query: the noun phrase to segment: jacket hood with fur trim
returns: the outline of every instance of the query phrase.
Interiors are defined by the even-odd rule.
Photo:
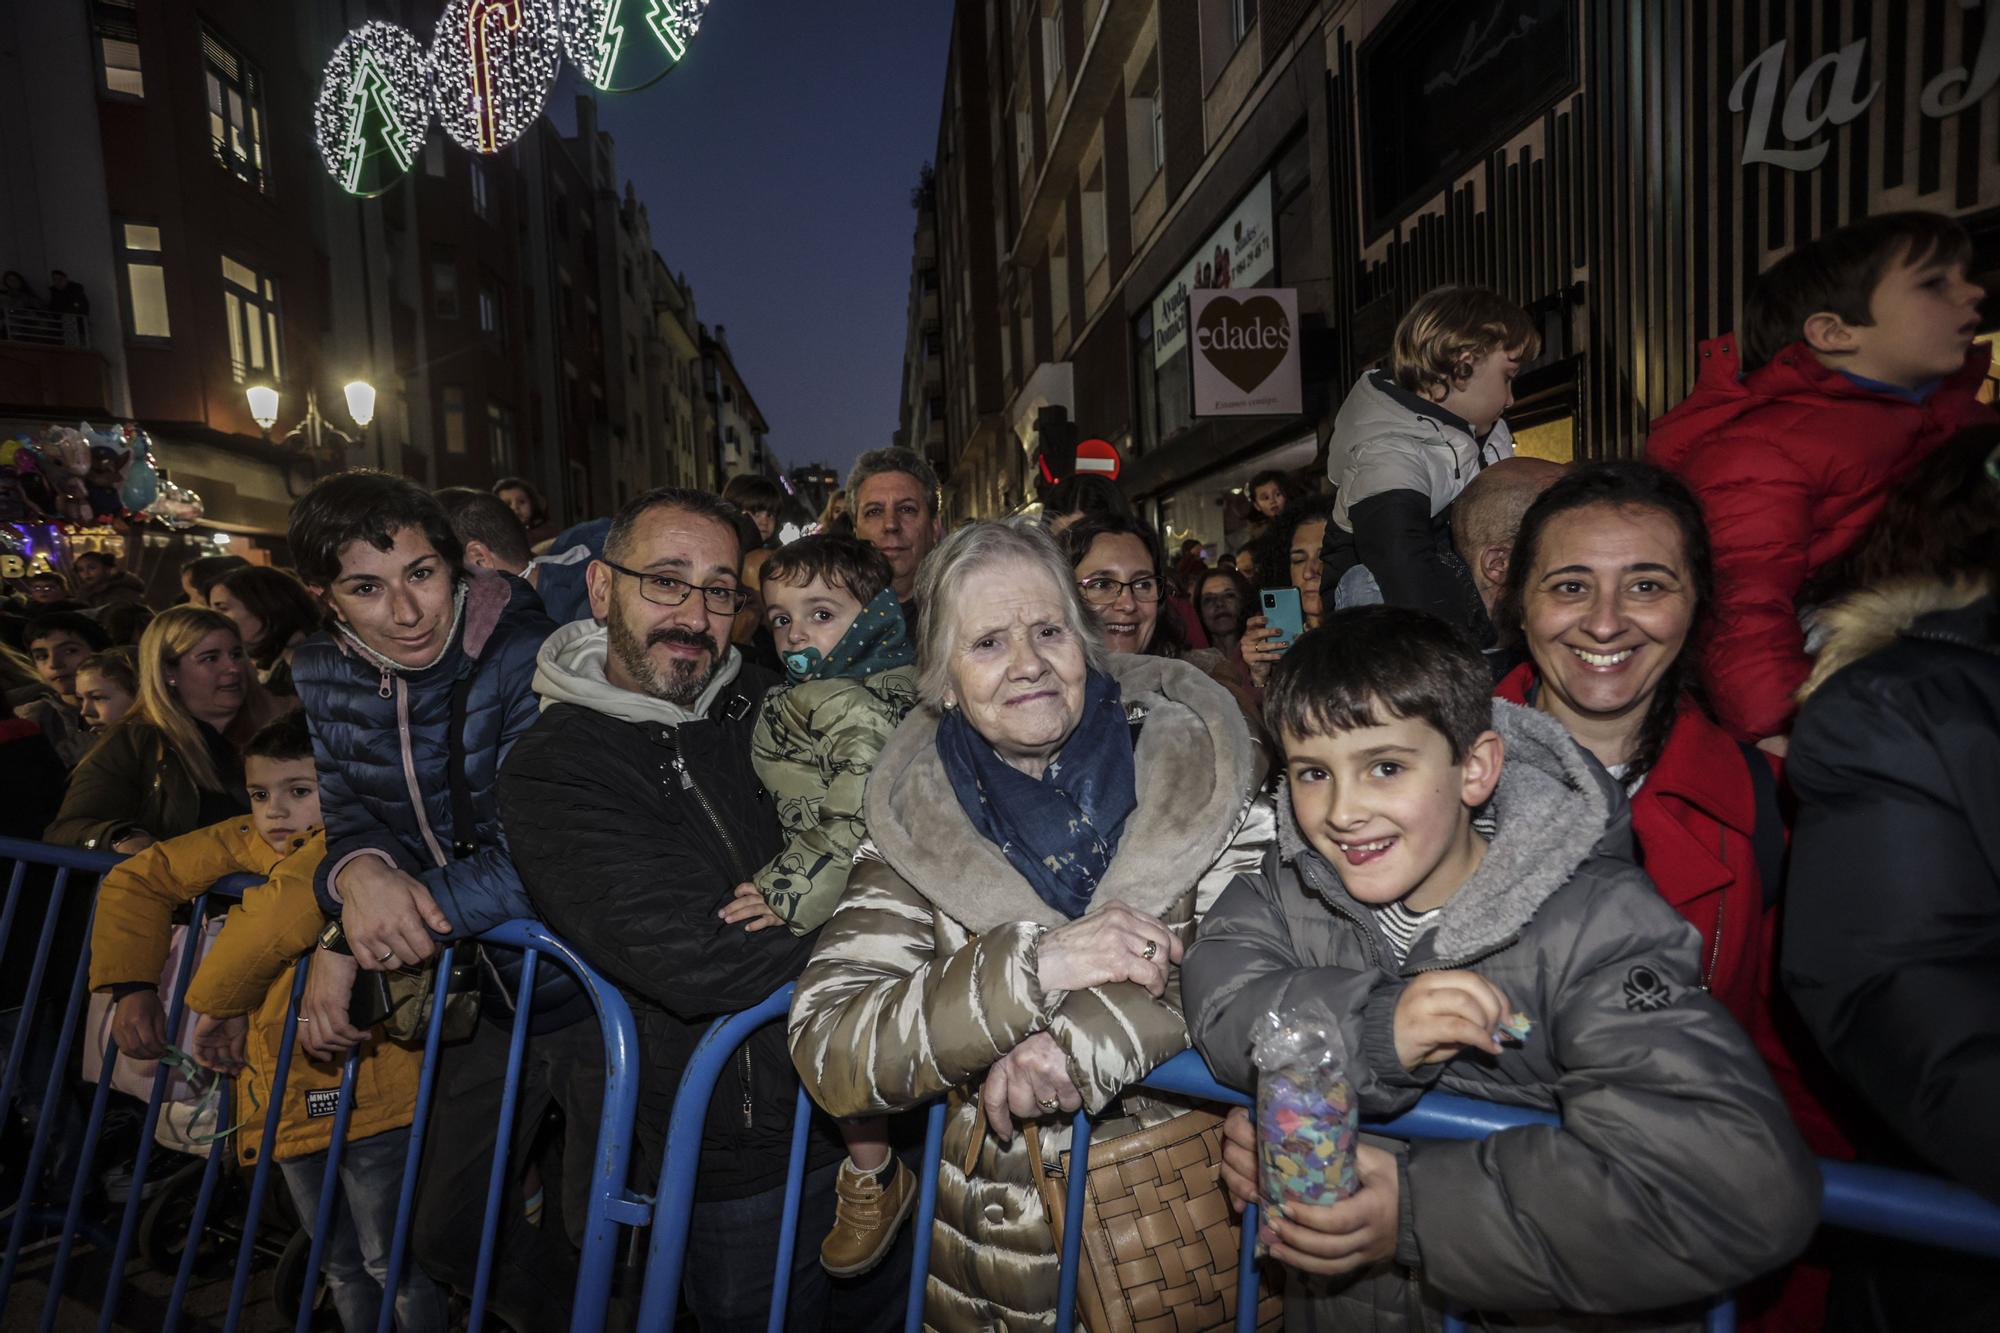
[[[1961,579],[1947,582],[1927,579],[1902,579],[1858,591],[1820,609],[1816,618],[1826,634],[1810,675],[1796,696],[1802,704],[1836,672],[1889,646],[1925,616],[1964,609],[1987,594],[1991,587],[1986,579]]]
[[[1235,702],[1224,688],[1188,663],[1162,658],[1118,654],[1108,668],[1121,687],[1128,718],[1143,721],[1135,753],[1139,801],[1122,834],[1117,854],[1093,897],[1099,902],[1116,900],[1155,915],[1163,914],[1188,893],[1227,847],[1264,782],[1269,767],[1263,747],[1252,739]],[[937,713],[922,707],[908,716],[879,756],[866,798],[868,830],[876,853],[942,911],[978,934],[1024,919],[1054,928],[1067,920],[1041,899],[992,843],[978,833],[961,810],[936,749]]]
[[[1539,710],[1495,700],[1493,726],[1505,746],[1501,779],[1487,808],[1497,827],[1480,865],[1437,916],[1431,944],[1437,958],[1462,959],[1480,956],[1511,939],[1588,858],[1599,855],[1634,861],[1629,803],[1615,780],[1573,740],[1559,722]],[[1301,876],[1306,884],[1322,891],[1328,876],[1337,886],[1339,873],[1306,840],[1298,828],[1288,795],[1278,801],[1278,857],[1287,863],[1310,857],[1316,873]]]

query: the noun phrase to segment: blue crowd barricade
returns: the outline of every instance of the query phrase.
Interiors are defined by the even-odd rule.
[[[689,1059],[674,1101],[654,1209],[654,1226],[637,1320],[640,1333],[657,1333],[673,1326],[696,1188],[702,1130],[715,1084],[737,1049],[755,1030],[787,1016],[794,988],[787,984],[755,1007],[714,1021]],[[2000,1259],[2000,1206],[1941,1178],[1879,1167],[1822,1160],[1822,1225]],[[1554,1113],[1432,1092],[1399,1117],[1365,1126],[1373,1134],[1413,1140],[1477,1140],[1509,1129],[1561,1123]],[[941,1097],[928,1105],[912,1238],[913,1254],[905,1333],[920,1333],[947,1106]],[[1073,1121],[1058,1296],[1057,1333],[1073,1329],[1091,1122],[1081,1111]],[[1154,1069],[1137,1086],[1225,1105],[1250,1106],[1251,1097],[1216,1082],[1199,1055],[1189,1049]],[[780,1333],[785,1323],[785,1283],[796,1238],[808,1107],[801,1089],[768,1333]],[[1252,1259],[1257,1223],[1254,1205],[1243,1217],[1236,1320],[1239,1333],[1255,1329],[1258,1273]],[[1736,1311],[1732,1295],[1722,1292],[1707,1306],[1706,1333],[1735,1333]],[[1465,1329],[1464,1315],[1454,1311],[1444,1320],[1447,1333]]]
[[[573,1330],[601,1330],[609,1309],[621,1226],[645,1224],[652,1211],[626,1189],[638,1087],[636,1028],[626,999],[537,921],[510,921],[478,936],[483,945],[522,951],[523,963],[505,1080],[493,1163],[488,1178],[469,1328],[481,1327],[495,1261],[510,1139],[517,1107],[536,968],[551,960],[574,975],[594,1006],[603,1040],[606,1075],[588,1193],[584,1243],[572,1300]],[[43,1206],[38,1193],[62,1116],[38,1114],[0,1270],[0,1316],[4,1316],[29,1226],[52,1227],[55,1247],[40,1328],[54,1328],[74,1244],[81,1238],[113,1257],[97,1323],[101,1332],[114,1328],[144,1200],[143,1185],[170,1071],[164,1062],[155,1077],[132,1167],[133,1185],[114,1237],[86,1215],[85,1204],[112,1086],[116,1041],[108,1044],[62,1211]],[[0,1081],[0,1109],[28,1082],[27,1058],[38,1039],[38,1008],[66,902],[73,904],[67,927],[83,931],[65,993],[68,1000],[47,1062],[43,1107],[51,1109],[66,1092],[88,992],[89,932],[95,913],[74,911],[119,856],[0,838],[0,863],[12,860],[8,896],[0,914],[0,950],[10,941],[35,872],[49,876],[44,918]],[[224,1328],[233,1333],[245,1317],[298,1023],[311,958],[297,962],[249,1181]],[[393,1327],[395,1294],[411,1260],[409,1241],[424,1143],[434,1091],[453,946],[442,952],[400,1189],[378,1331]],[[358,1054],[350,1053],[344,1064],[295,1327],[308,1328],[339,1197],[339,1173],[353,1101]],[[213,1143],[200,1174],[164,1327],[170,1333],[178,1326],[220,1183],[237,1148],[225,1134]],[[165,1001],[169,1033],[177,1034],[198,949],[186,947]],[[192,904],[197,923],[215,900],[238,897],[256,876],[239,876],[214,887]],[[218,1094],[215,1128],[234,1126],[233,1080],[224,1079]]]

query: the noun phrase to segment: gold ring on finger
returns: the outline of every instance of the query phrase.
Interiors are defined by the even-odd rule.
[[[1157,957],[1158,949],[1158,944],[1157,940],[1148,939],[1141,951],[1141,956],[1148,961],[1152,961]]]
[[[1045,1112],[1054,1113],[1060,1110],[1060,1104],[1059,1099],[1049,1098],[1039,1100],[1039,1104]]]

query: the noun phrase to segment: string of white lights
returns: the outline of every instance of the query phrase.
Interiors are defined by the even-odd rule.
[[[347,192],[368,197],[384,191],[409,170],[427,135],[431,112],[429,59],[414,36],[400,26],[372,20],[349,33],[335,49],[326,66],[314,110],[315,139],[326,168]]]
[[[423,145],[433,113],[453,141],[474,152],[492,155],[518,139],[542,113],[565,55],[590,85],[604,91],[631,91],[655,81],[685,57],[712,0],[450,0],[439,18],[428,54],[408,31],[387,22],[370,21],[346,35],[326,64],[314,114],[315,134],[324,165],[345,190],[363,197],[381,193],[407,173]]]
[[[439,19],[431,50],[434,109],[446,134],[470,151],[491,155],[519,138],[539,117],[555,81],[562,47],[555,0],[451,0]]]

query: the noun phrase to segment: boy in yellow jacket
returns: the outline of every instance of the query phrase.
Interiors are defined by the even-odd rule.
[[[303,714],[294,712],[265,725],[245,747],[245,776],[253,812],[152,846],[114,868],[102,881],[93,931],[90,985],[116,996],[112,1031],[122,1055],[159,1059],[169,1042],[158,984],[169,948],[173,913],[227,874],[252,873],[267,877],[235,906],[189,986],[187,1005],[198,1016],[189,1054],[205,1067],[237,1075],[236,1113],[249,1127],[262,1123],[250,1109],[267,1105],[290,994],[291,964],[312,945],[325,921],[313,897],[313,876],[325,850],[312,748]],[[376,1326],[422,1053],[377,1037],[362,1049],[341,1172],[343,1212],[326,1251],[325,1272],[344,1330],[361,1333]],[[315,1219],[340,1082],[340,1065],[292,1061],[273,1151],[303,1218]],[[446,1328],[445,1294],[416,1264],[407,1264],[396,1300],[397,1325],[407,1333]],[[239,1160],[254,1165],[260,1137],[250,1127],[236,1135]]]

